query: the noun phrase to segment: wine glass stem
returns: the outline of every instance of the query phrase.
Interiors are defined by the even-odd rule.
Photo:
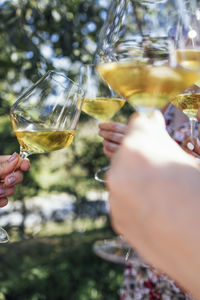
[[[1,227],[0,228],[0,243],[7,243],[9,241],[9,237],[6,231]]]
[[[195,134],[195,129],[196,119],[192,118],[189,119],[190,123],[190,135],[192,142],[194,142]]]
[[[139,113],[145,114],[147,117],[151,117],[152,113],[156,111],[154,110],[158,109],[153,107],[149,107],[141,106],[143,107],[139,107],[135,110]]]
[[[23,159],[27,159],[30,154],[31,153],[28,153],[25,151],[21,149],[20,150],[20,157]]]

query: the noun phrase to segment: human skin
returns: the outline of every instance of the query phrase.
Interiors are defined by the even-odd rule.
[[[109,121],[110,122],[104,122],[99,124],[99,137],[100,135],[103,139],[103,146],[104,154],[109,158],[113,157],[112,156],[117,150],[123,138],[126,133],[128,127],[127,125],[122,123]]]
[[[127,131],[128,126],[125,124],[117,122],[107,121],[109,122],[104,122],[99,124],[99,134],[103,139],[103,149],[104,153],[108,158],[112,158],[112,156],[117,150],[123,138]],[[187,153],[188,153],[194,156],[195,157],[200,158],[200,140],[188,137],[184,140],[182,147]],[[187,118],[182,117],[184,114],[180,112],[180,114],[178,117],[177,123],[177,128],[181,126],[184,122],[188,122]],[[188,145],[189,142],[194,148],[193,150],[189,150]],[[199,121],[200,123],[200,109],[197,115],[198,122]],[[200,126],[199,128],[199,134],[200,132]],[[165,111],[167,108],[166,106]]]
[[[127,134],[122,140],[121,145],[113,156],[111,163],[111,168],[108,173],[106,182],[109,193],[111,220],[114,229],[126,239],[140,254],[146,261],[171,277],[187,290],[191,292],[196,298],[200,298],[200,287],[199,283],[200,265],[200,237],[198,228],[200,228],[200,183],[199,161],[184,151],[170,138],[165,129],[164,119],[159,112],[156,112],[150,117],[134,114],[129,123]]]
[[[0,207],[4,207],[8,202],[8,197],[14,194],[14,193],[16,189],[16,185],[21,182],[22,182],[23,178],[23,171],[27,171],[30,167],[30,162],[26,159],[22,159],[17,153],[13,153],[10,157],[9,155],[4,155],[0,156]]]

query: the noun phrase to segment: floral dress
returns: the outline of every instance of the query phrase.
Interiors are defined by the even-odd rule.
[[[123,282],[120,292],[120,300],[186,300],[193,299],[189,295],[185,293],[170,279],[165,275],[158,274],[156,270],[142,262],[142,260],[136,255],[132,260],[130,259],[126,265],[124,273]],[[168,132],[177,143],[181,145],[186,137],[190,135],[190,127],[187,118],[185,120],[181,125],[182,126],[177,127],[175,123],[177,110],[172,104],[167,110],[164,115],[166,123],[166,128]]]

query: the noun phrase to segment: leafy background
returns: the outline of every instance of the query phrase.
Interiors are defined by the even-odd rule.
[[[10,200],[10,209],[1,209],[0,220],[7,218],[4,225],[10,234],[11,242],[0,246],[0,300],[9,299],[21,300],[58,299],[82,300],[87,299],[118,299],[123,267],[102,260],[93,253],[92,246],[96,240],[110,237],[114,235],[109,222],[108,214],[102,209],[101,195],[105,192],[105,186],[94,180],[94,172],[100,167],[109,163],[103,153],[101,141],[97,134],[97,121],[83,114],[80,119],[76,136],[72,145],[66,150],[36,156],[31,157],[31,170],[25,174],[23,183],[19,186],[15,195]],[[30,0],[0,0],[0,7],[0,154],[10,154],[19,149],[17,141],[13,134],[9,119],[10,108],[20,94],[32,83],[48,70],[53,69],[65,71],[70,78],[75,79],[80,69],[81,64],[92,62],[96,51],[99,32],[105,20],[109,1],[105,0]],[[38,197],[50,199],[53,194],[55,199],[64,194],[73,200],[73,213],[67,218],[58,216],[48,220],[38,206],[29,205],[31,199]],[[127,105],[114,118],[125,123],[132,110]],[[33,213],[41,218],[35,226],[28,226],[26,221]],[[15,226],[11,220],[10,212],[20,215],[20,221]],[[92,200],[88,198],[89,193],[95,196]]]

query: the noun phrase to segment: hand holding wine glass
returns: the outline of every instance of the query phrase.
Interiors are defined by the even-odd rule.
[[[200,59],[199,42],[200,40],[199,29],[196,25],[196,20],[194,17],[196,9],[195,1],[172,1],[160,0],[156,1],[146,0],[142,1],[122,0],[117,0],[112,2],[108,12],[107,20],[101,32],[99,44],[101,48],[99,52],[100,59],[106,53],[108,60],[101,59],[97,67],[99,73],[108,85],[117,93],[126,99],[133,106],[139,111],[149,114],[156,108],[162,108],[175,97],[197,82],[200,77]]]
[[[83,99],[83,94],[78,85],[62,74],[52,71],[48,71],[39,81],[28,89],[16,102],[11,108],[10,117],[11,123],[20,145],[20,156],[25,158],[32,154],[49,152],[62,149],[67,147],[72,143],[79,118]]]
[[[84,101],[82,107],[82,111],[89,115],[98,120],[104,121],[109,120],[122,108],[125,103],[125,100],[116,95],[112,89],[103,82],[98,74],[94,65],[84,65],[81,67],[80,78],[80,84],[84,91],[85,96],[84,97]],[[105,172],[109,169],[109,166],[106,166],[97,171],[95,175],[95,179],[99,181],[104,182],[104,176]]]
[[[23,180],[23,176],[22,171],[26,171],[30,168],[30,164],[28,160],[25,160],[21,159],[17,153],[13,153],[11,156],[7,155],[1,155],[0,158],[0,207],[4,207],[8,202],[8,197],[14,194],[16,187],[16,185],[22,181]],[[0,243],[4,243],[8,242],[9,238],[7,232],[2,228],[0,228]]]
[[[77,84],[64,75],[54,71],[49,71],[42,77],[24,93],[23,93],[12,107],[10,113],[10,118],[13,129],[20,145],[20,158],[26,158],[31,154],[44,153],[67,148],[72,143],[80,115],[83,98],[83,92]]]

